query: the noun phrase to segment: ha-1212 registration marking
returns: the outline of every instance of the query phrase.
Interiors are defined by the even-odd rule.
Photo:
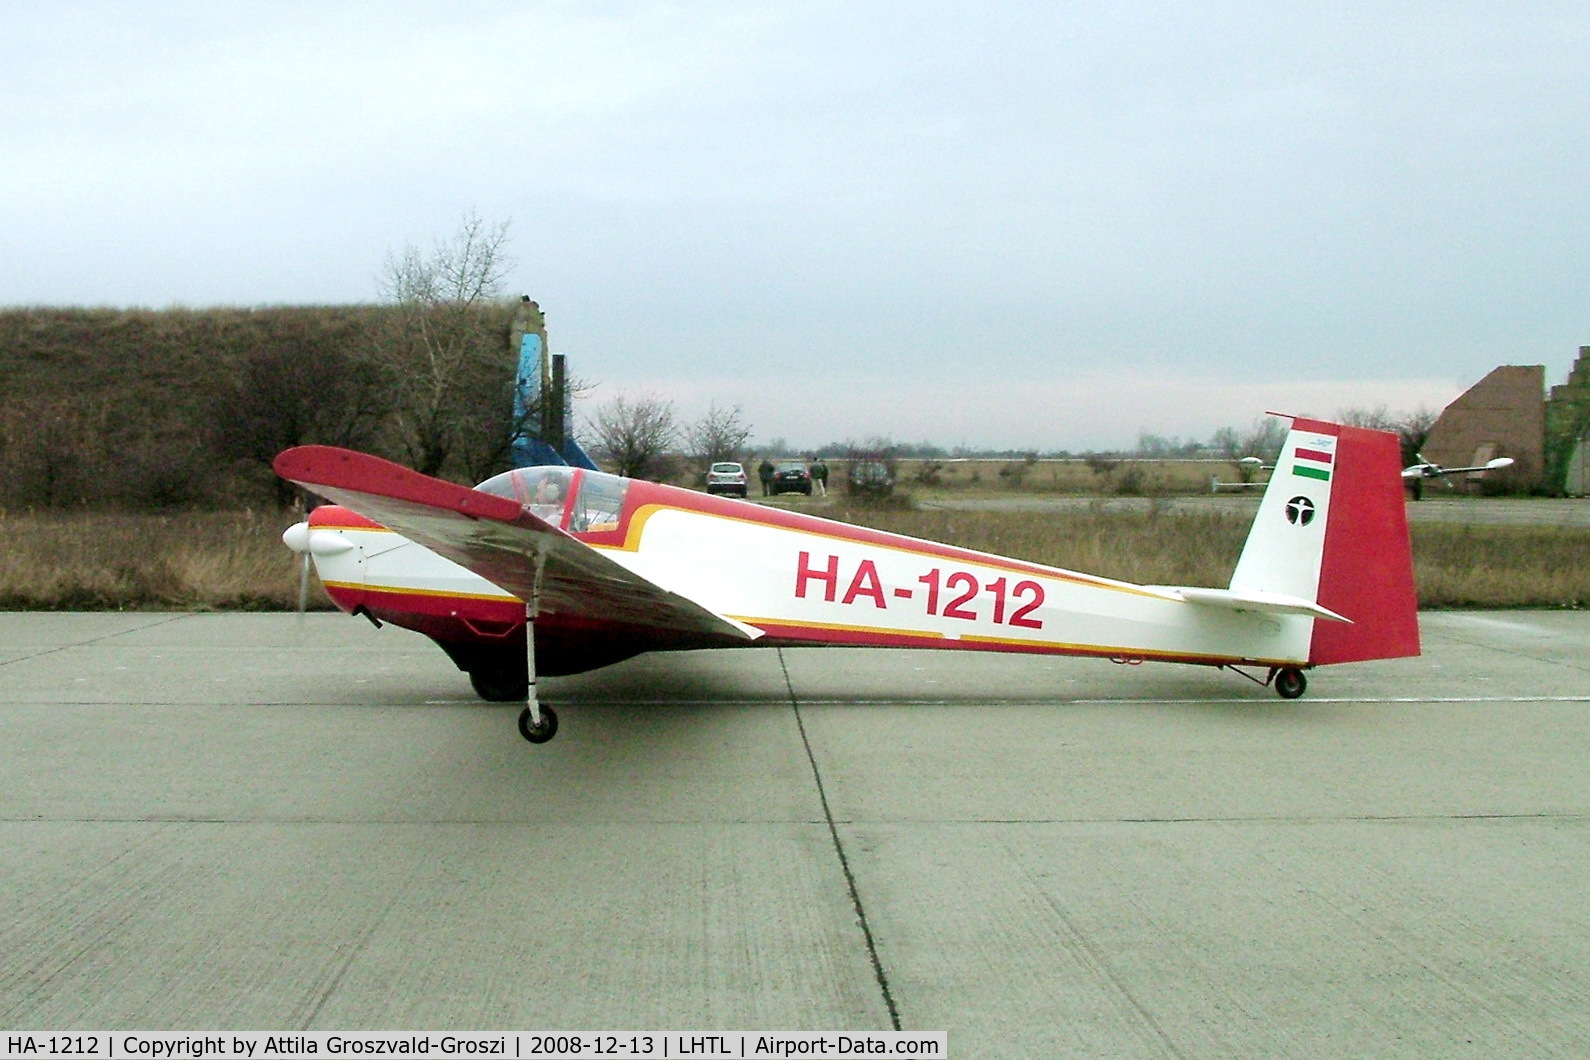
[[[1046,601],[1043,585],[1032,579],[1015,580],[1003,574],[986,582],[967,570],[933,567],[915,579],[915,584],[898,585],[886,592],[874,560],[861,558],[845,578],[840,556],[831,554],[816,562],[809,551],[800,551],[796,564],[794,597],[802,600],[819,593],[824,601],[850,605],[870,605],[877,610],[888,610],[892,599],[920,605],[926,616],[975,621],[986,619],[994,624],[1040,630],[1044,622],[1032,614]]]

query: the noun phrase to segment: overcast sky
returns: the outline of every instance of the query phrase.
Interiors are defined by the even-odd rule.
[[[386,254],[452,234],[466,213],[511,224],[512,293],[537,298],[575,375],[600,384],[587,407],[620,392],[671,396],[688,419],[712,402],[740,405],[756,436],[807,444],[879,435],[944,444],[1075,449],[1132,443],[1140,431],[1196,439],[1274,409],[1326,415],[1342,407],[1439,408],[1498,363],[1546,364],[1549,383],[1562,383],[1590,322],[1590,5],[1570,3],[1001,2],[354,3],[0,3],[0,304],[187,306],[375,301]]]

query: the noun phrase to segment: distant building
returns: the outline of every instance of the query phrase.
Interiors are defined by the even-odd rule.
[[[1499,492],[1523,492],[1535,490],[1543,485],[1545,428],[1544,365],[1504,365],[1498,367],[1446,407],[1427,435],[1421,452],[1426,460],[1442,466],[1478,466],[1495,457],[1511,457],[1515,462],[1510,468],[1469,476],[1471,488]]]
[[[1546,405],[1545,428],[1545,475],[1548,489],[1576,496],[1590,495],[1590,346],[1580,346],[1578,357],[1566,383],[1553,387]]]
[[[1590,495],[1590,346],[1582,346],[1567,381],[1545,393],[1545,370],[1543,365],[1501,365],[1446,407],[1426,437],[1422,452],[1424,459],[1443,466],[1473,466],[1503,455],[1516,461],[1511,468],[1466,476],[1468,480],[1453,485],[1489,492],[1545,492],[1575,496]]]

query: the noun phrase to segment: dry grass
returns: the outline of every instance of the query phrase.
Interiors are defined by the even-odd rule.
[[[286,513],[204,512],[176,515],[110,514],[0,514],[0,610],[198,609],[281,610],[296,606],[299,567],[278,536],[295,517]],[[839,517],[885,530],[1140,583],[1220,586],[1227,583],[1249,527],[1240,515],[1106,512],[1044,513],[863,507]],[[1416,578],[1423,607],[1590,607],[1590,531],[1582,528],[1421,524],[1414,526]],[[317,587],[311,593],[311,607],[330,606]]]
[[[1150,584],[1223,584],[1228,581],[1248,528],[1248,520],[1240,516],[1211,513],[1194,514],[1091,512],[1057,513],[943,510],[885,510],[863,507],[840,514],[839,518],[885,530],[1117,579]]]
[[[64,513],[0,515],[0,538],[7,543],[0,557],[0,608],[16,610],[208,609],[273,610],[297,606],[298,563],[280,542],[280,534],[296,517],[287,513],[199,512],[168,515],[121,513]],[[311,606],[330,606],[318,589],[310,594]]]
[[[1445,524],[1416,524],[1413,528],[1415,575],[1422,607],[1545,607],[1582,608],[1590,606],[1590,531],[1584,528]]]
[[[1237,479],[1237,466],[1229,461],[1168,459],[1048,458],[1034,461],[1002,459],[929,460],[905,459],[898,462],[897,479],[901,484],[927,497],[937,492],[950,496],[1019,493],[1030,493],[1087,496],[1110,495],[1155,496],[1209,493],[1211,475],[1227,482]]]
[[[873,527],[1138,583],[1226,586],[1249,528],[1249,518],[1240,515],[1108,512],[1050,513],[990,511],[891,511],[859,508],[840,517]],[[1413,526],[1415,576],[1421,607],[1590,607],[1590,530],[1575,527],[1470,525],[1436,523]]]

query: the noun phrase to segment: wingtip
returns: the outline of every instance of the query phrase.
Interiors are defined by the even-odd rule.
[[[284,450],[273,459],[272,468],[278,476],[294,481],[312,480],[317,473],[323,474],[327,467],[337,462],[348,463],[348,457],[354,455],[351,451],[324,445],[301,445]]]

